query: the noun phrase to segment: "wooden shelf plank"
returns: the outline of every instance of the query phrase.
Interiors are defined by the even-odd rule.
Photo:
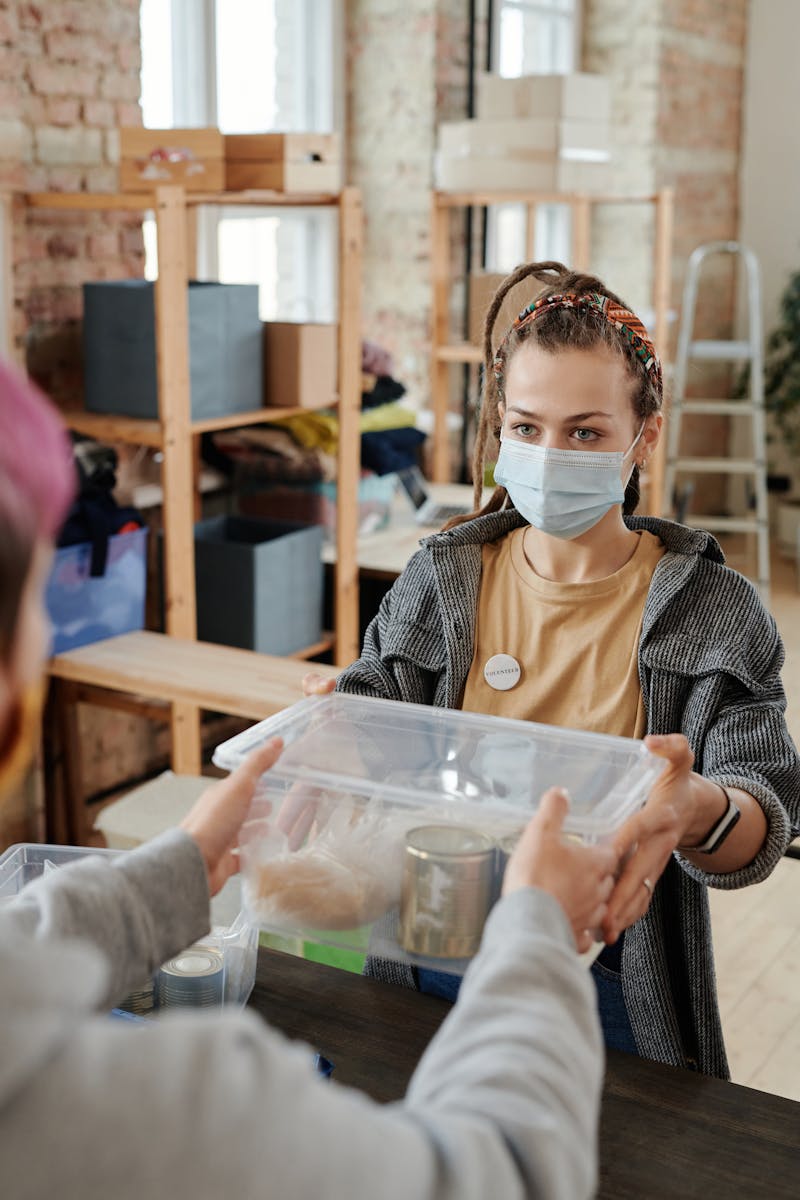
[[[97,414],[84,411],[73,410],[63,412],[63,417],[68,427],[74,431],[104,442],[112,441],[161,448],[163,441],[162,427],[159,421],[104,414]]]
[[[58,210],[111,211],[115,210],[130,211],[147,211],[155,208],[155,193],[127,193],[45,192],[43,193],[27,193],[24,198],[27,205],[32,208]]]
[[[186,193],[187,206],[209,205],[244,206],[250,205],[267,207],[306,206],[316,206],[331,207],[339,204],[340,193],[288,193],[265,190],[248,190],[214,193]]]
[[[156,206],[155,190],[138,193],[41,192],[25,193],[25,202],[30,208],[59,210],[108,211],[143,211],[154,210]],[[332,207],[339,205],[339,193],[317,193],[309,194],[261,191],[186,193],[187,207],[208,205],[277,207],[308,206]]]
[[[331,631],[324,633],[318,642],[294,652],[287,657],[300,660],[306,660],[314,658],[334,648],[336,639],[335,634]]]
[[[449,363],[483,363],[483,353],[481,349],[468,343],[451,343],[437,347],[436,352],[437,361]]]
[[[163,432],[159,421],[130,417],[90,413],[83,410],[70,410],[62,414],[69,428],[99,441],[116,442],[160,448],[163,443]],[[257,424],[267,424],[283,419],[319,410],[302,407],[265,407],[250,412],[226,414],[193,422],[191,426],[192,433],[198,434]],[[324,408],[336,407],[339,399],[335,395]]]
[[[152,632],[141,631],[118,636],[56,656],[50,662],[49,671],[52,676],[82,684],[142,695],[149,698],[259,720],[302,699],[302,678],[307,669],[304,662],[220,645],[170,637]],[[336,678],[337,668],[318,663],[314,669],[325,678]]]
[[[334,395],[329,403],[318,409],[312,409],[300,407],[264,407],[249,412],[239,413],[231,413],[216,417],[205,418],[201,420],[192,422],[192,433],[199,433],[210,432],[249,425],[270,423],[286,418],[334,407],[338,404],[338,397]]]
[[[489,188],[468,192],[436,192],[434,196],[436,205],[446,208],[467,207],[474,206],[479,207],[503,204],[526,204],[532,202],[539,204],[573,204],[579,201],[586,201],[592,204],[637,204],[652,203],[656,201],[658,194],[633,194],[627,195],[579,193],[573,192],[535,192],[528,189],[508,190],[495,190]]]

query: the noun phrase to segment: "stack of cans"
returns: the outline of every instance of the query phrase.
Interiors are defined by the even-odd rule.
[[[121,1004],[120,1008],[130,1013],[140,1016],[148,1016],[152,1014],[155,1007],[155,992],[154,981],[152,978],[132,991]]]

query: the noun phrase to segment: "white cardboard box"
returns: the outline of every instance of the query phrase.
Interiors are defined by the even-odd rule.
[[[604,76],[585,73],[522,76],[515,78],[504,78],[496,74],[483,72],[478,75],[477,102],[477,115],[479,119],[543,117],[586,119],[606,122],[610,121],[611,103],[610,81]]]
[[[547,117],[539,118],[477,119],[444,123],[439,126],[438,148],[444,158],[496,156],[519,158],[537,158],[543,154],[556,155],[572,161],[608,162],[610,158],[610,129],[606,122]]]
[[[529,191],[602,194],[611,189],[611,171],[608,163],[576,162],[543,153],[540,157],[517,158],[492,156],[479,156],[454,158],[437,155],[435,174],[437,188],[442,191],[463,192],[486,190]]]

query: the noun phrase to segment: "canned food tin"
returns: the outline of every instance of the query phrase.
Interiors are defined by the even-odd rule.
[[[161,967],[158,973],[158,1008],[175,1007],[205,1007],[223,1004],[224,963],[222,954],[217,950],[203,946],[193,946]]]
[[[400,944],[407,952],[435,958],[455,959],[472,957],[478,950],[484,923],[494,900],[495,846],[490,838],[470,828],[443,824],[416,827],[407,834],[401,899],[399,932]]]
[[[522,829],[497,839],[495,846],[495,877],[494,886],[496,899],[500,897],[507,863],[521,836]]]

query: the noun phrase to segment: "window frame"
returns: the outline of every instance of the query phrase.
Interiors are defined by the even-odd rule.
[[[569,16],[572,21],[572,58],[571,71],[580,70],[581,51],[584,16],[584,0],[571,0],[571,12],[566,13],[552,6],[545,0],[491,0],[492,11],[491,70],[499,74],[501,48],[499,34],[503,9],[534,13],[544,17],[553,16],[559,19]],[[542,260],[564,257],[564,251],[571,245],[571,211],[569,205],[539,205],[536,212],[535,257]],[[486,251],[487,269],[494,270],[500,265],[501,211],[513,213],[518,226],[516,241],[520,251],[508,256],[518,262],[526,259],[525,232],[526,212],[524,204],[489,206],[487,210],[486,239]]]
[[[220,270],[219,231],[221,221],[246,220],[269,213],[294,226],[290,237],[295,240],[298,223],[305,232],[300,251],[292,257],[300,269],[290,288],[294,296],[290,309],[304,308],[303,319],[335,320],[337,281],[335,212],[319,208],[275,209],[215,205],[197,208],[197,261],[191,266],[197,279],[219,279]],[[281,122],[279,82],[276,91],[278,128],[327,132],[344,128],[344,0],[275,0],[276,5],[288,4],[292,15],[292,78],[304,71],[303,101],[294,119]],[[172,117],[175,128],[218,124],[217,0],[171,0]],[[278,273],[273,300],[279,313],[281,306],[282,279]],[[311,29],[313,54],[309,63],[306,51]],[[313,310],[313,297],[321,297],[322,312]],[[330,298],[334,311],[330,313],[326,297]]]

